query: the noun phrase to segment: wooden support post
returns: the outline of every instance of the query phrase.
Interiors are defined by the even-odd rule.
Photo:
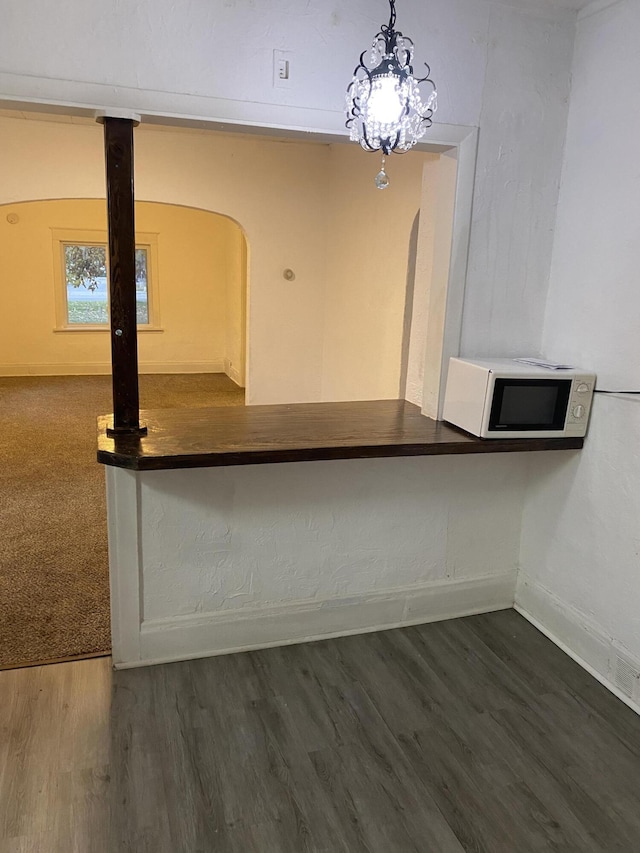
[[[113,427],[108,430],[111,434],[146,434],[146,427],[140,427],[139,409],[136,298],[135,244],[133,157],[133,128],[137,123],[134,119],[105,116],[100,119],[104,124],[108,225],[111,340],[114,420]]]

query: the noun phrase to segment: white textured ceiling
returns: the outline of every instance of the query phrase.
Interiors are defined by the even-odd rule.
[[[528,9],[533,9],[538,8],[542,11],[546,11],[556,9],[559,11],[577,11],[590,5],[595,0],[498,0],[506,5]]]

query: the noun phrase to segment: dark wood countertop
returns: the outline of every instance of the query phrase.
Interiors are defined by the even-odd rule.
[[[105,430],[112,422],[112,414],[98,419],[98,462],[135,471],[335,459],[579,449],[583,446],[583,439],[577,438],[481,440],[448,425],[422,416],[419,407],[404,401],[384,400],[379,401],[152,410],[141,411],[141,422],[148,427],[148,434],[142,438],[129,436],[108,437]]]

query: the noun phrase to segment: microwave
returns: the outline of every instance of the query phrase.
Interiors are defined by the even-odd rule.
[[[524,364],[512,359],[471,360],[451,357],[446,385],[443,415],[444,420],[482,439],[501,438],[582,437],[586,433],[596,379],[595,375],[574,368],[552,369]]]

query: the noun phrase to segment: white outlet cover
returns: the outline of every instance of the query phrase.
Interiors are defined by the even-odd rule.
[[[273,78],[273,86],[279,88],[289,88],[291,84],[292,70],[292,59],[293,51],[273,50],[273,66],[272,70]],[[286,67],[287,76],[281,77],[281,68]]]

